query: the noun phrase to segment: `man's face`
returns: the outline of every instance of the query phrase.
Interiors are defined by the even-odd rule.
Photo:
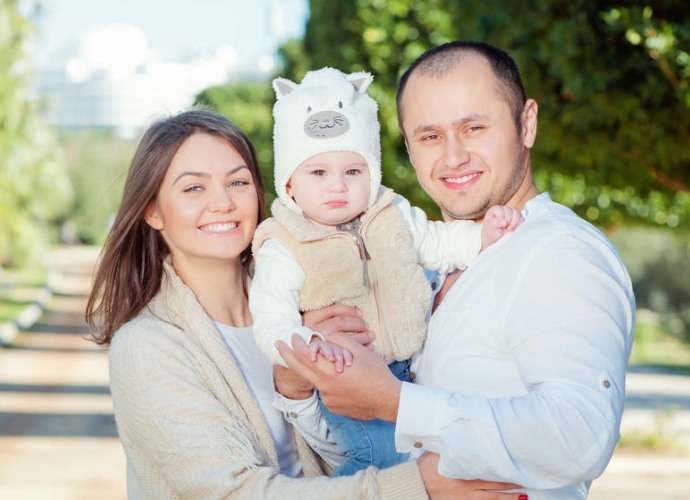
[[[496,79],[488,62],[480,56],[468,55],[446,74],[439,78],[415,72],[409,78],[401,100],[402,126],[410,159],[416,171],[420,185],[441,209],[445,220],[460,219],[481,219],[489,207],[498,204],[506,204],[521,210],[525,201],[536,194],[532,179],[529,152],[536,134],[537,107],[535,101],[528,101],[523,111],[523,132],[519,135],[507,100],[498,92]]]

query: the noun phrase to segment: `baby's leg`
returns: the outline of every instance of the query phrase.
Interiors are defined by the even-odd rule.
[[[381,468],[389,467],[405,461],[409,458],[409,453],[398,453],[395,448],[394,434],[396,425],[379,419],[363,421],[332,414],[319,398],[319,404],[330,431],[347,459],[333,474],[333,476],[344,476],[351,475],[370,466]],[[392,372],[401,380],[410,381],[409,372],[409,361],[395,362],[390,365]]]

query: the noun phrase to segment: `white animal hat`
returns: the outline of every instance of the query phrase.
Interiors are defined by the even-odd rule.
[[[368,72],[359,72],[347,75],[336,69],[326,67],[319,70],[307,72],[300,85],[283,78],[277,78],[272,82],[277,98],[273,111],[274,121],[274,141],[275,187],[278,196],[288,208],[300,214],[301,210],[287,194],[286,185],[299,164],[316,154],[334,151],[349,151],[359,153],[368,164],[371,182],[369,206],[376,200],[381,182],[381,169],[380,128],[377,116],[377,103],[366,92],[374,77]]]

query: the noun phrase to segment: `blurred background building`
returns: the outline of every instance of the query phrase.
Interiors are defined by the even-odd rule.
[[[38,58],[34,86],[37,95],[46,101],[47,111],[46,118],[52,124],[68,130],[77,130],[87,128],[106,128],[115,130],[123,137],[132,138],[147,124],[158,116],[179,111],[189,106],[198,92],[209,87],[234,81],[267,79],[277,68],[276,50],[279,44],[295,34],[285,18],[295,12],[286,12],[286,1],[272,0],[261,9],[263,32],[255,35],[262,44],[255,44],[253,53],[239,53],[235,46],[224,44],[214,46],[195,47],[192,41],[184,54],[163,56],[151,49],[147,35],[140,27],[129,24],[108,24],[90,30],[76,42],[52,49],[48,57]]]

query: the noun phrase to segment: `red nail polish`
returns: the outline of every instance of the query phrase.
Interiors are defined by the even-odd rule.
[[[518,500],[528,500],[528,495],[526,494],[520,494],[518,498]]]

